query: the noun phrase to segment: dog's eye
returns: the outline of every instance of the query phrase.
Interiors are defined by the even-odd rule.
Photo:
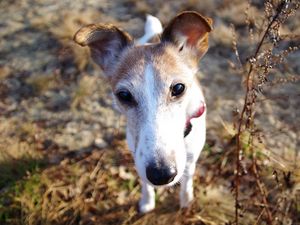
[[[171,91],[172,97],[177,97],[181,95],[184,91],[185,89],[185,85],[181,83],[179,83],[175,84],[175,85],[171,87]]]
[[[116,95],[120,102],[125,103],[133,103],[134,101],[132,94],[128,91],[127,90],[123,90],[118,92],[117,93]]]

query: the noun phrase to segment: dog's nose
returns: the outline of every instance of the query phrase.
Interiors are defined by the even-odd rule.
[[[157,185],[164,185],[169,183],[174,180],[174,179],[177,174],[177,172],[176,167],[164,165],[158,165],[154,163],[150,163],[146,168],[146,175],[148,179],[152,184]]]

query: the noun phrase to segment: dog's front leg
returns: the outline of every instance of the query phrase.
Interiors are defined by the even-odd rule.
[[[196,163],[197,162],[192,162],[186,166],[185,171],[183,177],[181,181],[180,194],[180,207],[183,208],[188,207],[188,206],[193,199],[194,198],[193,189],[193,176],[195,171]]]
[[[154,209],[155,207],[155,193],[154,188],[150,185],[143,181],[142,182],[142,194],[141,198],[139,202],[139,211],[142,213],[146,213]]]

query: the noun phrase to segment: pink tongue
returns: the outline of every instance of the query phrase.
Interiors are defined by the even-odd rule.
[[[198,110],[191,118],[192,119],[193,118],[197,118],[201,116],[204,112],[205,110],[205,108],[204,103]]]
[[[193,115],[189,117],[186,123],[188,125],[190,123],[191,119],[195,118],[199,118],[205,111],[205,104],[202,102],[201,106],[199,108]]]

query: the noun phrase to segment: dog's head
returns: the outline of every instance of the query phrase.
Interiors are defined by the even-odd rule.
[[[130,148],[133,152],[138,172],[142,179],[154,185],[171,185],[179,181],[184,172],[187,156],[184,139],[184,133],[187,121],[195,107],[190,104],[196,86],[195,75],[198,69],[198,62],[208,49],[208,34],[211,30],[211,20],[195,12],[183,12],[175,17],[164,30],[159,43],[137,46],[129,34],[112,25],[91,24],[82,28],[75,34],[74,39],[78,44],[89,47],[93,59],[103,70],[110,82],[118,109],[127,117],[127,139]]]

